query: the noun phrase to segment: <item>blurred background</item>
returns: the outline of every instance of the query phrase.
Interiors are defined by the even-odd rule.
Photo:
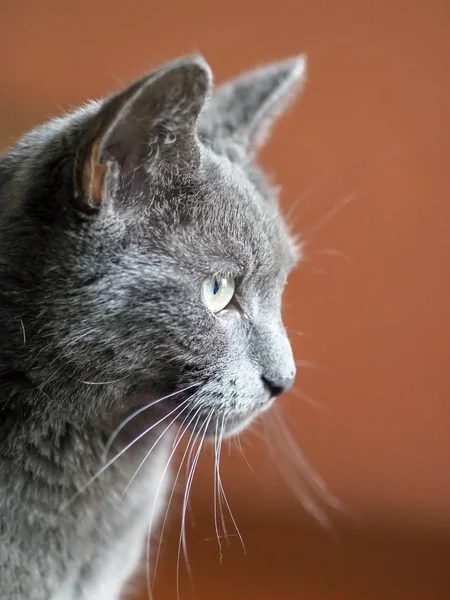
[[[235,444],[224,445],[221,473],[228,500],[246,547],[245,555],[230,518],[226,517],[230,536],[219,551],[213,516],[213,464],[208,450],[202,455],[195,478],[187,535],[192,578],[180,558],[180,600],[408,599],[437,600],[450,599],[450,196],[450,4],[448,0],[277,0],[203,1],[138,0],[0,1],[0,144],[3,148],[34,125],[88,99],[102,96],[167,59],[195,50],[201,51],[211,64],[218,82],[258,64],[300,53],[308,54],[309,80],[301,99],[278,124],[260,159],[282,187],[282,203],[306,244],[306,260],[292,277],[286,291],[285,314],[299,366],[296,388],[278,403],[300,448],[351,514],[325,509],[333,525],[330,533],[310,517],[280,475],[277,465],[288,464],[272,436],[268,453],[264,423],[242,437],[242,446],[251,471]],[[177,493],[164,536],[154,600],[175,599],[182,488]],[[144,583],[134,598],[144,600],[147,596]],[[286,440],[278,430],[278,443]]]

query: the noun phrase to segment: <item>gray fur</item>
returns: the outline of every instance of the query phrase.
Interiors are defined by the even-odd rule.
[[[281,216],[271,186],[252,158],[273,121],[304,77],[303,58],[277,63],[249,73],[211,93],[211,72],[203,58],[191,56],[165,65],[114,96],[32,130],[0,158],[0,597],[4,600],[115,600],[138,565],[150,520],[155,521],[163,505],[167,484],[162,478],[171,447],[172,433],[164,433],[124,497],[120,497],[142,460],[169,422],[162,418],[188,398],[186,414],[196,415],[195,425],[213,435],[220,423],[231,435],[268,407],[278,390],[267,384],[292,380],[295,368],[289,343],[281,321],[281,296],[285,280],[296,258],[294,246]],[[85,489],[85,484],[98,472],[107,441],[126,416],[145,404],[195,383],[189,391],[147,409],[125,426],[113,442],[112,454],[120,451],[147,428],[163,420]],[[215,316],[208,310],[201,297],[202,281],[213,275],[237,278],[236,305]],[[98,141],[98,164],[107,166],[99,204],[83,178],[83,169],[92,156],[93,143]]]

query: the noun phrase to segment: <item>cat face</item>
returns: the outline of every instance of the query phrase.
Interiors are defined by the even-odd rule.
[[[304,61],[297,58],[248,73],[217,90],[210,99],[211,73],[200,57],[189,57],[166,65],[117,94],[30,133],[0,161],[0,205],[1,301],[7,317],[1,325],[7,340],[5,360],[13,370],[25,370],[32,383],[60,390],[77,390],[77,403],[70,393],[59,395],[65,411],[82,419],[102,419],[107,411],[128,411],[153,401],[153,412],[173,412],[174,419],[184,423],[204,424],[211,433],[238,431],[292,384],[296,368],[281,317],[281,296],[297,252],[279,212],[274,193],[253,159],[275,116],[280,113],[304,77]]]

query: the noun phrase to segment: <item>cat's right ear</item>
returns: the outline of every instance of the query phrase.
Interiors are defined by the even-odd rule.
[[[202,57],[194,55],[169,63],[153,73],[135,82],[121,92],[104,101],[95,115],[91,118],[76,157],[74,174],[76,203],[82,211],[91,212],[98,210],[107,196],[113,195],[119,183],[142,169],[148,178],[163,172],[164,174],[190,172],[200,161],[200,151],[197,136],[197,123],[198,117],[212,86],[211,70]]]

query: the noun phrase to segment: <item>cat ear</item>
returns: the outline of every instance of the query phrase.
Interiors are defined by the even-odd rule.
[[[158,172],[188,172],[199,162],[200,150],[197,135],[197,119],[211,88],[213,78],[209,67],[201,56],[190,56],[167,64],[155,72],[135,82],[122,91],[106,100],[90,121],[82,143],[78,150],[75,168],[75,195],[78,206],[86,211],[99,209],[106,194],[111,192],[118,182],[144,168],[148,175]]]
[[[202,112],[199,129],[201,135],[215,144],[231,141],[240,145],[247,153],[254,154],[266,140],[273,123],[287,107],[289,103],[305,81],[306,67],[306,57],[300,56],[295,58],[265,66],[246,73],[224,85],[217,90]]]

